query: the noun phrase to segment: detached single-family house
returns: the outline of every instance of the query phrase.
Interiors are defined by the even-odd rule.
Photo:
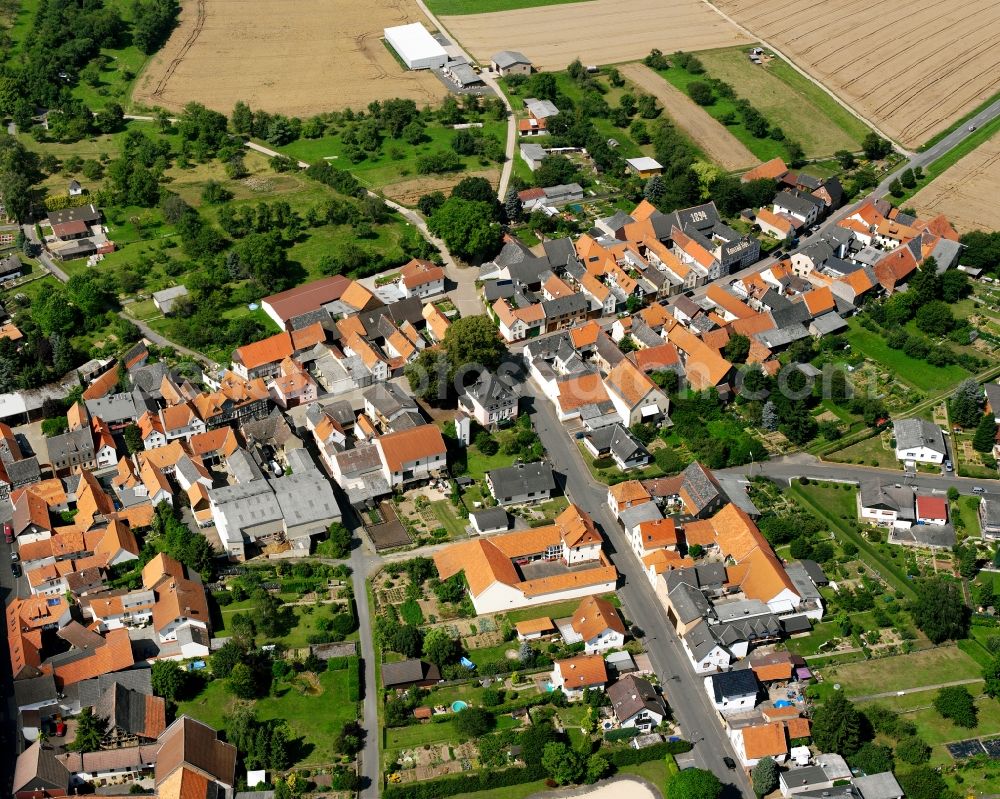
[[[530,75],[532,70],[532,63],[525,55],[517,51],[504,50],[494,55],[491,59],[491,69],[503,77],[510,75]]]
[[[630,673],[608,688],[608,695],[617,720],[621,728],[637,728],[646,732],[658,726],[667,715],[666,705],[650,682]]]
[[[491,373],[484,372],[476,382],[464,389],[458,401],[458,406],[485,428],[492,428],[514,418],[517,414],[518,398],[511,388]]]
[[[586,654],[602,653],[610,649],[623,647],[626,628],[616,608],[608,601],[595,596],[590,596],[583,600],[571,619],[571,626],[584,642]]]
[[[942,430],[939,426],[923,419],[912,418],[895,421],[893,433],[896,441],[895,447],[897,459],[904,462],[942,464],[946,457],[947,451]]]
[[[614,424],[588,432],[583,439],[584,447],[596,458],[611,457],[619,469],[623,471],[644,466],[650,462],[651,456],[644,446],[624,427],[620,424]]]
[[[540,501],[550,498],[556,486],[551,466],[546,461],[526,464],[521,463],[488,472],[486,476],[487,482],[494,497],[501,506],[520,504]]]
[[[710,675],[705,680],[706,690],[716,709],[723,715],[729,715],[753,709],[756,704],[759,688],[758,681],[752,669],[747,668]]]
[[[552,685],[554,689],[560,689],[570,698],[580,698],[585,690],[589,688],[593,690],[604,690],[608,680],[607,670],[603,656],[598,654],[591,654],[578,656],[570,659],[556,661],[551,676]]]
[[[405,297],[415,297],[426,298],[443,292],[445,287],[445,269],[425,260],[413,259],[400,269],[398,284]]]

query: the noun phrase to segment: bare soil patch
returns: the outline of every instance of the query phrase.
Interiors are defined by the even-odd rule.
[[[418,104],[439,102],[447,92],[438,79],[428,72],[403,71],[381,40],[383,27],[425,20],[413,0],[371,0],[362,4],[345,0],[301,0],[291,5],[271,3],[260,0],[184,0],[179,24],[164,48],[153,58],[137,82],[133,99],[138,103],[175,110],[192,100],[228,114],[237,100],[244,100],[254,108],[300,116],[349,107],[363,109],[371,100],[401,97],[414,99]]]
[[[489,13],[442,17],[441,22],[455,38],[479,60],[485,63],[495,52],[514,47],[532,60],[537,69],[561,70],[577,57],[586,64],[607,64],[643,58],[654,46],[667,54],[676,50],[699,50],[739,45],[752,41],[700,0],[636,0],[626,3],[616,0],[593,0],[583,3],[572,3]]]
[[[950,167],[915,194],[909,203],[923,216],[944,213],[960,232],[975,230],[1000,230],[1000,203],[997,198],[1000,187],[1000,134],[994,136]]]
[[[760,161],[723,125],[695,103],[686,95],[642,63],[629,63],[619,67],[621,74],[644,91],[654,96],[664,107],[667,113],[677,124],[711,160],[727,170],[734,170],[756,164]]]
[[[447,175],[431,176],[421,176],[403,180],[386,185],[382,190],[386,197],[404,205],[413,206],[422,195],[440,190],[447,194],[458,182],[467,177],[483,177],[490,181],[494,186],[498,183],[500,174],[499,168],[472,172],[459,172]]]
[[[973,0],[958,4],[889,0],[879,5],[874,15],[872,4],[857,0],[816,4],[805,0],[712,0],[716,6],[750,31],[777,47],[864,116],[907,147],[916,147],[1000,90],[1000,8],[994,0]]]

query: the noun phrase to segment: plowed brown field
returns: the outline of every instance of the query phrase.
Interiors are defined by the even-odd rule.
[[[184,0],[179,26],[138,80],[133,97],[137,103],[175,110],[192,100],[228,114],[237,100],[246,101],[253,108],[300,116],[348,107],[360,109],[373,100],[397,97],[412,98],[420,104],[438,102],[448,92],[435,76],[427,72],[404,71],[381,41],[383,27],[425,20],[413,0],[298,0],[284,3],[259,0]]]
[[[476,58],[486,63],[494,53],[507,48],[523,52],[538,69],[561,70],[577,57],[586,64],[606,64],[643,58],[653,47],[668,53],[678,50],[690,51],[739,45],[752,41],[700,0],[591,0],[587,2],[555,5],[489,13],[441,17],[441,24]]]
[[[959,3],[944,3],[937,0],[887,0],[875,5],[865,0],[711,0],[724,13],[778,49],[837,94],[852,107],[906,147],[916,147],[1000,90],[1000,5],[994,0],[971,0]]]

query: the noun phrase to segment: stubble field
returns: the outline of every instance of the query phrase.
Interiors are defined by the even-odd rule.
[[[779,49],[889,135],[908,147],[917,147],[1000,90],[1000,6],[993,0],[974,0],[956,5],[929,1],[889,0],[875,7],[863,0],[818,3],[808,0],[712,0],[716,6],[746,28]]]
[[[739,45],[752,41],[700,0],[636,0],[626,3],[616,0],[591,0],[587,2],[546,6],[488,13],[440,17],[442,24],[477,59],[485,63],[499,50],[514,49],[525,54],[539,70],[556,70],[564,68],[578,56],[584,64],[607,64],[643,58],[653,47],[668,53],[678,50],[699,50]]]
[[[1000,203],[997,199],[997,193],[1000,186],[1000,133],[991,138],[943,172],[913,196],[908,204],[915,208],[923,218],[941,213],[946,215],[959,232],[974,230],[985,230],[990,231],[1000,229]]]
[[[176,110],[192,100],[228,114],[237,100],[247,101],[252,107],[289,115],[306,116],[323,111],[364,107],[373,100],[400,97],[413,99],[419,104],[440,102],[447,90],[431,73],[404,71],[381,40],[384,27],[424,20],[413,0],[369,0],[363,4],[344,0],[298,0],[294,3],[273,3],[260,0],[184,0],[179,26],[137,81],[134,96],[136,103]]]

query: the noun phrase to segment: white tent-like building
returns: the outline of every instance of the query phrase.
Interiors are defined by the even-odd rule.
[[[443,46],[431,36],[422,23],[416,22],[411,24],[385,28],[384,37],[386,41],[400,57],[409,69],[426,69],[436,67],[443,67],[448,60],[448,56]]]

